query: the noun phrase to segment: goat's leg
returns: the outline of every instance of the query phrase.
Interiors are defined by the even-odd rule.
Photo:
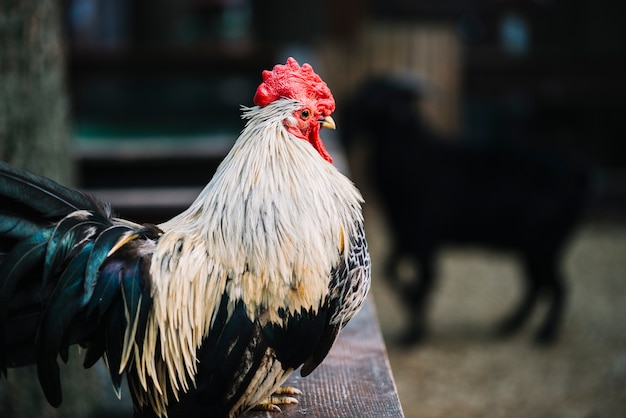
[[[550,344],[554,342],[558,335],[563,315],[566,298],[566,286],[555,265],[553,264],[550,269],[545,272],[542,293],[548,300],[549,305],[544,319],[535,335],[535,341],[540,344]]]
[[[539,297],[541,288],[541,278],[536,263],[527,258],[525,266],[525,292],[523,297],[515,310],[501,322],[497,329],[499,336],[508,336],[518,331],[529,318]]]
[[[408,322],[407,327],[403,334],[400,338],[400,342],[404,344],[417,344],[423,340],[427,332],[427,322],[429,302],[433,286],[434,277],[433,256],[425,256],[418,260],[419,264],[417,278],[414,274],[408,281],[407,279],[399,281],[398,290],[402,301],[405,307],[408,311]]]

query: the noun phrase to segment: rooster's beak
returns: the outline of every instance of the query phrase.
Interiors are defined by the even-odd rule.
[[[334,120],[331,116],[327,116],[320,119],[320,124],[322,128],[335,129],[336,129],[336,125]]]

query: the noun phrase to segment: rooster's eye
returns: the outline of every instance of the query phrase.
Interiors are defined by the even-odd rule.
[[[306,109],[304,110],[302,110],[300,115],[303,120],[307,120],[310,116],[310,111]]]

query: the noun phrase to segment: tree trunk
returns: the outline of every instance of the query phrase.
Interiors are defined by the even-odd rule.
[[[65,66],[60,13],[60,2],[55,0],[2,0],[0,7],[0,159],[67,184],[72,180],[72,162],[70,150],[70,129],[68,103],[65,87]],[[64,402],[59,410],[52,408],[45,399],[39,386],[36,369],[32,367],[8,370],[8,379],[0,378],[0,416],[17,418],[52,417],[80,417],[93,416],[93,411],[100,405],[96,392],[102,390],[93,371],[83,371],[75,349],[72,349],[70,365],[61,367]]]
[[[0,159],[54,179],[65,184],[71,181],[73,172],[70,150],[70,132],[68,103],[65,86],[65,55],[63,47],[59,0],[3,0],[0,9]]]

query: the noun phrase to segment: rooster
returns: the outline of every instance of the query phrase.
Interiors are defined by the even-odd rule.
[[[86,195],[1,162],[0,169],[0,368],[5,376],[8,368],[36,363],[40,385],[49,403],[56,407],[62,402],[58,357],[67,362],[69,347],[77,344],[85,349],[84,367],[88,368],[103,359],[118,397],[124,374],[129,384],[136,417],[234,417],[254,408],[279,411],[279,404],[296,402],[297,389],[281,387],[289,375],[298,368],[305,377],[324,360],[341,329],[359,311],[370,287],[370,258],[364,233],[361,195],[352,182],[332,166],[332,159],[319,136],[321,127],[334,128],[335,101],[328,87],[307,63],[300,66],[293,58],[264,72],[251,107],[242,107],[245,127],[211,180],[187,210],[160,225],[140,224],[113,217],[108,206]]]

